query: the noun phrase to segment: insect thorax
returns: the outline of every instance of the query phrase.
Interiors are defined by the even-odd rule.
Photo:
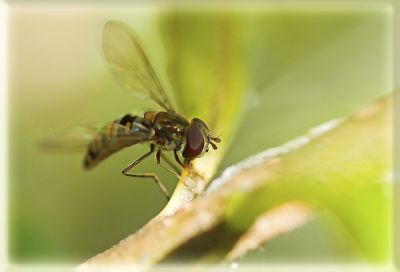
[[[185,118],[175,113],[169,112],[155,112],[146,112],[144,115],[144,119],[149,122],[151,122],[153,127],[155,131],[157,145],[162,149],[167,151],[174,150],[181,150],[184,143],[184,135],[189,123]]]

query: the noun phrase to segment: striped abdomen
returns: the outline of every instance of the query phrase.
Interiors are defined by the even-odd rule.
[[[88,169],[93,167],[112,154],[124,148],[140,142],[144,142],[153,141],[155,137],[155,133],[149,122],[142,118],[128,114],[123,117],[107,124],[93,139],[89,144],[86,156],[84,162],[84,167]]]

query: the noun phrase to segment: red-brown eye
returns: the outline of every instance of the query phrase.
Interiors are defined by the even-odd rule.
[[[190,159],[195,158],[201,154],[203,150],[204,146],[204,138],[200,128],[194,125],[193,125],[191,126],[190,126],[187,132],[186,139],[186,145],[184,150],[182,154],[183,156],[184,157]]]

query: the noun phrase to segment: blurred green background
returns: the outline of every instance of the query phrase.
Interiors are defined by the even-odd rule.
[[[390,80],[391,58],[391,9],[383,4],[358,5],[316,4],[312,5],[262,4],[227,6],[192,6],[180,7],[137,4],[117,7],[68,8],[39,6],[35,7],[16,6],[11,8],[9,16],[10,79],[10,109],[9,246],[11,259],[16,262],[60,262],[84,260],[108,248],[140,227],[157,214],[165,204],[165,200],[153,183],[125,177],[119,173],[128,163],[147,151],[147,146],[134,146],[111,157],[92,171],[86,172],[81,167],[84,153],[61,154],[44,152],[37,147],[40,140],[61,130],[76,125],[99,121],[110,121],[132,110],[139,112],[158,108],[150,101],[142,101],[130,96],[117,85],[109,71],[101,51],[101,35],[103,24],[109,20],[120,20],[129,24],[139,35],[153,65],[170,95],[174,96],[179,109],[190,118],[195,106],[203,105],[205,116],[198,116],[212,122],[215,117],[206,115],[207,108],[216,108],[222,113],[231,106],[236,114],[230,120],[237,132],[226,135],[217,127],[215,133],[232,144],[227,151],[219,168],[219,173],[227,166],[267,148],[279,145],[306,132],[310,128],[330,119],[347,115],[391,90]],[[361,258],[350,240],[335,228],[335,223],[323,216],[296,231],[272,241],[266,248],[247,257],[249,261],[352,261]],[[237,90],[231,95],[241,103],[228,103],[232,98],[227,96],[211,101],[207,99],[207,88],[216,82],[222,82],[222,88]],[[156,172],[171,190],[175,187],[176,178],[156,167],[153,159],[147,159],[139,170]],[[384,245],[388,244],[389,230],[386,222],[379,222]],[[229,77],[224,72],[224,67],[231,72]],[[384,205],[387,215],[391,205]],[[181,103],[192,99],[196,103]],[[386,259],[388,252],[382,254]],[[192,89],[183,88],[192,85]]]

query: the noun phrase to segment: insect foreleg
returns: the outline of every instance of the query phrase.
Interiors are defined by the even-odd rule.
[[[131,169],[137,165],[154,152],[154,147],[156,147],[152,144],[149,152],[143,155],[139,158],[133,162],[129,164],[126,168],[122,170],[122,174],[132,177],[148,178],[152,178],[155,182],[156,184],[164,194],[169,201],[170,197],[170,196],[167,190],[158,177],[158,176],[153,173],[149,173],[137,174],[128,173]]]
[[[176,150],[174,150],[174,156],[176,161],[184,168],[186,167],[185,164],[182,163],[178,155]]]
[[[162,150],[158,150],[156,156],[158,166],[159,165],[164,169],[176,176],[178,177],[178,179],[180,178],[179,171],[175,165],[160,151]],[[168,168],[161,164],[160,157],[162,157],[174,170]]]
[[[161,153],[161,156],[164,161],[166,161],[167,164],[173,168],[176,173],[178,173],[182,170],[174,163],[163,153]]]

